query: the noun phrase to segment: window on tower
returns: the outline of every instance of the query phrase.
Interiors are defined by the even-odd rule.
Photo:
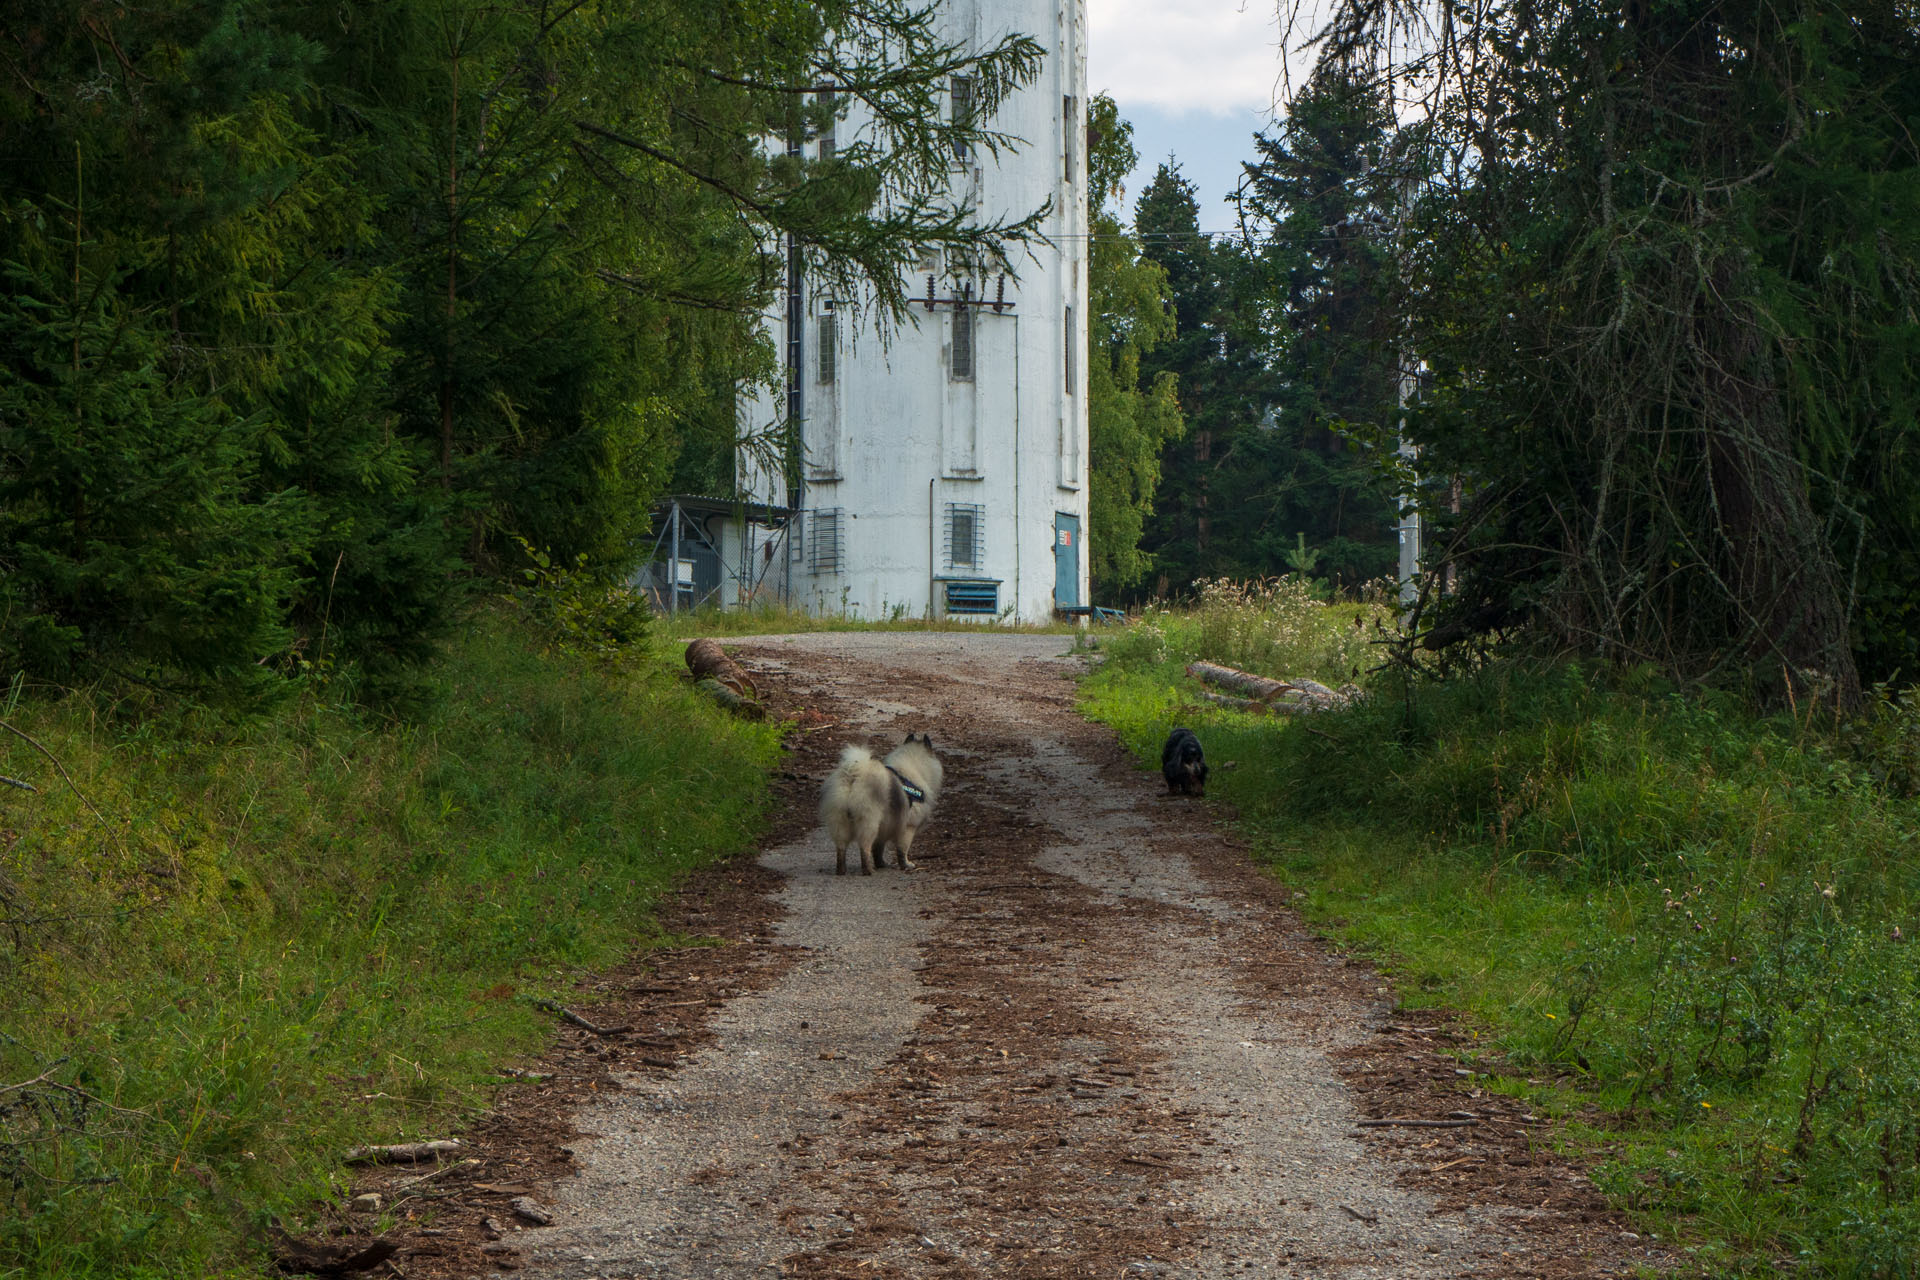
[[[818,137],[818,154],[820,159],[829,159],[836,153],[837,147],[836,127],[837,123],[837,99],[834,91],[823,91],[817,95],[817,101],[821,111],[822,120]]]
[[[1075,160],[1076,140],[1079,134],[1077,127],[1077,107],[1076,100],[1072,95],[1063,96],[1063,178],[1070,187],[1075,179]]]
[[[967,129],[973,125],[973,81],[971,77],[952,77],[950,84],[951,123],[957,129]],[[965,162],[971,159],[972,149],[970,144],[964,137],[955,136],[953,143],[954,158],[958,161]]]
[[[836,365],[836,340],[837,332],[836,315],[831,302],[825,302],[819,319],[817,348],[818,352],[818,381],[823,384],[831,384],[835,381]]]
[[[974,357],[975,353],[974,330],[975,315],[974,308],[957,297],[953,305],[951,338],[950,377],[957,381],[972,380],[974,376]]]
[[[949,503],[947,507],[947,568],[951,571],[959,570],[978,571],[984,560],[983,536],[984,532],[983,507],[979,504]]]
[[[829,508],[812,510],[808,529],[807,556],[809,571],[814,574],[834,573],[840,571],[842,559],[841,525],[843,508]]]
[[[1063,359],[1065,391],[1069,394],[1073,394],[1075,390],[1076,372],[1075,363],[1076,341],[1073,308],[1069,306],[1064,309],[1063,331],[1064,341]]]

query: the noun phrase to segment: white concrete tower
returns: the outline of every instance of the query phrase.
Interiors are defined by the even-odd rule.
[[[970,47],[985,48],[1007,33],[1026,33],[1047,51],[1038,79],[1007,98],[985,125],[1023,141],[1013,150],[955,156],[948,170],[954,196],[971,200],[983,219],[1020,218],[1050,203],[1039,242],[1006,272],[925,257],[912,280],[912,318],[883,342],[857,300],[825,298],[807,287],[796,331],[784,310],[775,322],[789,360],[797,330],[799,387],[779,404],[765,394],[742,397],[743,424],[764,425],[796,406],[805,447],[804,481],[785,540],[757,534],[739,549],[751,580],[814,612],[1045,621],[1057,607],[1088,606],[1086,345],[1087,341],[1086,0],[942,0],[946,36]],[[742,457],[742,490],[751,501],[780,508],[791,499],[784,484]],[[967,83],[950,84],[948,109],[966,110]]]

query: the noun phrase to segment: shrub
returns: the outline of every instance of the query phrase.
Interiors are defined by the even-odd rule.
[[[1374,644],[1379,624],[1391,618],[1391,608],[1383,601],[1338,605],[1318,598],[1316,585],[1301,575],[1243,581],[1223,578],[1198,582],[1198,599],[1190,608],[1151,606],[1122,632],[1102,644],[1118,662],[1147,665],[1205,660],[1277,678],[1306,677],[1337,685],[1362,678],[1377,660]]]

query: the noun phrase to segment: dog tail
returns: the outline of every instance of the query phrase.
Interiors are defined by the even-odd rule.
[[[847,745],[842,751],[839,762],[839,767],[844,769],[851,765],[875,759],[870,751],[865,747],[857,745]]]

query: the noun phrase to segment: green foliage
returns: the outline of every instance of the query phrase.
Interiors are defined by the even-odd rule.
[[[1302,575],[1310,575],[1321,559],[1323,554],[1321,550],[1307,548],[1304,533],[1296,533],[1296,547],[1286,555],[1286,562],[1291,569]]]
[[[1101,94],[1090,107],[1088,131],[1097,141],[1090,151],[1090,170],[1098,204],[1092,215],[1089,272],[1090,335],[1087,383],[1090,463],[1089,522],[1090,570],[1097,594],[1138,584],[1150,570],[1153,559],[1139,549],[1146,519],[1152,514],[1164,447],[1183,434],[1184,424],[1175,391],[1176,375],[1162,370],[1144,388],[1140,384],[1140,357],[1173,336],[1174,326],[1165,270],[1147,256],[1104,205],[1119,196],[1118,181],[1135,166],[1130,126],[1118,117],[1114,102]]]
[[[461,637],[438,672],[440,695],[415,725],[380,724],[352,708],[300,700],[274,721],[237,724],[200,711],[172,715],[90,694],[8,705],[5,718],[60,758],[74,785],[11,733],[0,746],[0,773],[34,781],[40,793],[7,792],[0,866],[0,1082],[41,1081],[7,1093],[0,1135],[0,1269],[25,1277],[256,1275],[260,1223],[269,1212],[291,1223],[346,1189],[338,1157],[348,1144],[442,1135],[487,1100],[500,1064],[543,1044],[552,1022],[512,994],[559,994],[577,970],[613,964],[650,936],[652,904],[689,868],[750,845],[760,821],[775,731],[726,718],[684,684],[676,656],[620,667],[540,652],[536,635],[492,623]]]
[[[1104,638],[1102,647],[1120,666],[1141,665],[1176,671],[1194,659],[1209,661],[1277,679],[1304,677],[1337,686],[1363,678],[1378,661],[1375,644],[1380,628],[1394,618],[1386,591],[1371,591],[1363,604],[1329,604],[1303,575],[1245,582],[1222,579],[1197,583],[1197,599],[1182,607],[1150,606],[1118,635]]]
[[[1920,796],[1920,686],[1911,685],[1896,689],[1885,685],[1876,688],[1865,714],[1841,725],[1840,734],[1853,746],[1854,754],[1876,783],[1893,794],[1905,797]]]
[[[1243,237],[1215,240],[1201,234],[1192,185],[1165,165],[1136,204],[1135,228],[1145,255],[1166,269],[1178,334],[1141,359],[1144,379],[1174,375],[1187,433],[1163,449],[1158,501],[1141,541],[1159,571],[1147,594],[1182,592],[1201,579],[1266,577],[1286,573],[1297,535],[1305,530],[1325,557],[1315,566],[1327,581],[1350,589],[1392,570],[1395,553],[1394,513],[1375,460],[1346,440],[1347,420],[1380,418],[1382,356],[1365,275],[1379,252],[1368,246],[1365,192],[1349,192],[1326,162],[1289,169],[1286,145],[1257,137],[1264,158],[1249,167],[1241,200]],[[1331,243],[1322,229],[1329,220],[1341,224],[1344,234]],[[1358,163],[1351,146],[1340,162]]]
[[[0,663],[63,676],[108,654],[183,672],[243,677],[255,659],[283,650],[290,638],[282,622],[296,580],[279,547],[308,541],[314,521],[310,508],[291,492],[257,500],[258,452],[268,424],[166,377],[167,337],[153,315],[121,306],[115,288],[132,267],[86,263],[88,245],[71,246],[71,280],[63,280],[47,239],[23,227],[23,259],[8,267],[8,292],[0,307],[0,526]],[[37,221],[37,211],[22,210],[22,223]]]
[[[550,555],[517,538],[528,565],[513,596],[527,622],[545,636],[544,652],[572,657],[593,657],[609,661],[637,657],[647,634],[651,611],[645,594],[626,582],[608,582],[604,575],[591,572],[583,552],[571,566],[557,565]]]
[[[1913,571],[1919,543],[1910,424],[1919,395],[1920,147],[1911,125],[1920,104],[1920,30],[1899,6],[1832,3],[1500,4],[1410,3],[1338,5],[1324,50],[1329,68],[1368,66],[1391,82],[1417,81],[1434,114],[1402,135],[1395,166],[1415,197],[1403,241],[1409,274],[1393,308],[1433,375],[1432,393],[1409,427],[1427,474],[1455,478],[1424,495],[1435,546],[1463,572],[1449,620],[1461,631],[1502,629],[1528,619],[1570,650],[1639,662],[1784,702],[1818,696],[1851,708],[1867,684],[1914,666]],[[1467,54],[1442,68],[1394,53],[1406,21],[1468,31]]]
[[[1902,1276],[1920,1236],[1920,1186],[1911,1152],[1920,1136],[1920,955],[1911,944],[1920,890],[1913,851],[1920,814],[1911,798],[1882,786],[1884,739],[1843,739],[1802,717],[1755,718],[1736,697],[1681,694],[1650,665],[1611,676],[1590,665],[1491,666],[1472,676],[1403,690],[1384,672],[1367,702],[1313,719],[1313,728],[1179,707],[1206,739],[1219,792],[1313,917],[1378,957],[1407,1005],[1450,1004],[1468,1011],[1502,1051],[1533,1106],[1565,1115],[1603,1190],[1663,1236],[1686,1244],[1706,1275],[1770,1274],[1780,1256],[1819,1276]],[[1171,673],[1111,645],[1112,661],[1087,684],[1089,704],[1150,765],[1179,696]]]
[[[787,236],[800,241],[812,276],[897,313],[907,266],[929,245],[964,254],[1011,255],[1045,211],[984,216],[947,192],[955,149],[1013,146],[990,122],[994,105],[1039,74],[1040,45],[1015,33],[978,48],[942,36],[937,10],[898,0],[854,7],[613,0],[547,7],[474,0],[354,0],[323,7],[278,0],[173,0],[116,9],[27,0],[0,18],[7,72],[0,93],[0,669],[80,681],[107,670],[168,684],[270,685],[280,676],[330,677],[367,693],[403,687],[467,604],[472,583],[519,572],[517,540],[618,573],[642,553],[647,508],[678,466],[711,478],[731,468],[736,388],[774,367],[758,322],[779,281]],[[830,158],[798,158],[768,139],[807,140],[840,118],[859,121]],[[956,121],[940,107],[954,77],[970,79],[976,115]]]
[[[1266,429],[1295,451],[1290,463],[1298,489],[1289,505],[1341,543],[1331,551],[1330,576],[1350,584],[1393,571],[1393,514],[1382,487],[1377,458],[1359,443],[1398,422],[1400,352],[1386,300],[1394,277],[1389,233],[1395,213],[1392,112],[1377,82],[1343,67],[1322,66],[1289,104],[1285,120],[1254,138],[1256,158],[1247,165],[1234,201],[1249,238],[1251,285],[1270,378]],[[1328,503],[1352,528],[1326,528]],[[1355,560],[1354,539],[1372,544],[1369,553]]]

